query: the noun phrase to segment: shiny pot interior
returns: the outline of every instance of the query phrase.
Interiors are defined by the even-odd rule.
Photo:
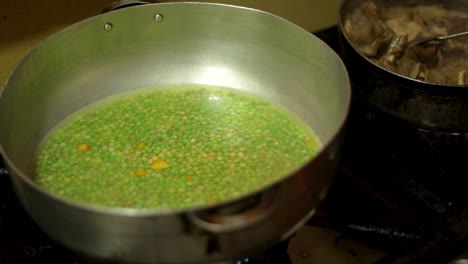
[[[311,215],[325,195],[338,161],[344,124],[348,113],[350,93],[346,70],[337,55],[318,38],[291,23],[270,14],[250,9],[225,5],[194,3],[168,3],[132,7],[97,16],[71,26],[48,39],[29,53],[12,74],[0,96],[0,123],[9,124],[9,129],[0,130],[0,149],[11,175],[14,187],[25,209],[48,235],[74,250],[100,258],[147,263],[196,263],[216,261],[244,255],[253,250],[258,250],[284,239]],[[268,204],[273,190],[273,204],[253,221],[242,222],[242,218],[231,218],[230,226],[216,226],[199,219],[213,211],[200,208],[176,211],[144,210],[98,207],[74,203],[51,194],[35,185],[28,174],[35,149],[46,134],[59,122],[72,113],[92,102],[118,93],[141,88],[187,83],[225,86],[247,91],[280,103],[294,111],[314,129],[324,146],[321,152],[311,161],[292,175],[285,175],[284,179],[265,188],[260,200]],[[218,250],[210,251],[214,242]]]

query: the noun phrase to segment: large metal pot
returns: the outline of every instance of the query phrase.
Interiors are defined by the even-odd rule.
[[[376,64],[359,52],[346,34],[344,28],[345,17],[363,2],[368,0],[343,0],[339,12],[339,19],[340,41],[343,52],[343,57],[349,73],[351,81],[357,93],[369,103],[383,112],[415,126],[434,131],[447,132],[468,132],[468,86],[441,85],[417,80],[394,73]],[[414,6],[435,4],[451,10],[467,10],[468,2],[460,0],[451,1],[429,0],[374,0],[377,6],[386,7],[401,5]]]
[[[126,262],[149,263],[204,263],[244,256],[266,248],[288,237],[309,218],[325,196],[339,159],[344,126],[350,101],[350,90],[346,71],[338,56],[327,46],[312,34],[280,18],[261,11],[225,5],[200,3],[169,3],[137,6],[100,15],[75,24],[50,38],[31,51],[18,66],[9,79],[0,98],[0,123],[9,125],[9,129],[0,129],[0,150],[8,169],[16,192],[23,206],[37,224],[52,238],[70,248],[89,256]],[[245,90],[282,104],[296,112],[315,130],[324,146],[317,156],[295,172],[255,193],[216,207],[194,208],[190,210],[154,210],[111,208],[78,204],[49,193],[35,184],[29,175],[34,151],[43,137],[59,122],[68,115],[94,101],[117,93],[149,86],[163,86],[183,83],[211,84]]]

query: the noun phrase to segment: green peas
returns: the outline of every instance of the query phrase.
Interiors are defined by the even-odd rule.
[[[35,181],[50,191],[72,200],[114,207],[155,208],[183,208],[222,202],[257,190],[289,173],[315,155],[321,146],[311,129],[291,113],[282,107],[251,95],[221,87],[197,86],[182,86],[146,90],[114,96],[92,105],[69,117],[50,133],[40,146],[33,171]]]

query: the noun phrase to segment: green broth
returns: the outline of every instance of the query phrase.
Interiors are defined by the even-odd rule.
[[[188,86],[167,87],[127,93],[107,98],[92,104],[70,116],[53,129],[40,145],[34,167],[34,180],[46,189],[63,197],[76,201],[113,207],[150,208],[182,208],[216,204],[259,190],[298,168],[313,157],[320,148],[320,142],[309,126],[284,107],[249,94],[228,88],[186,85]]]

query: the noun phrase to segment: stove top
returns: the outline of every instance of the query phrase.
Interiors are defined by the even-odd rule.
[[[352,108],[349,117],[342,162],[336,178],[328,196],[318,212],[307,224],[309,226],[339,229],[347,236],[389,253],[377,263],[445,263],[468,249],[468,222],[466,216],[468,205],[468,193],[464,189],[464,178],[468,173],[468,169],[463,165],[468,159],[468,135],[461,133],[447,134],[424,130],[409,126],[380,113],[354,95]],[[0,263],[23,264],[36,263],[91,264],[89,260],[56,244],[40,231],[21,207],[12,189],[9,179],[0,174]],[[287,250],[288,240],[257,256],[240,260],[233,263],[279,263],[284,264],[291,263]],[[314,33],[339,53],[337,28],[333,27],[322,31]]]

